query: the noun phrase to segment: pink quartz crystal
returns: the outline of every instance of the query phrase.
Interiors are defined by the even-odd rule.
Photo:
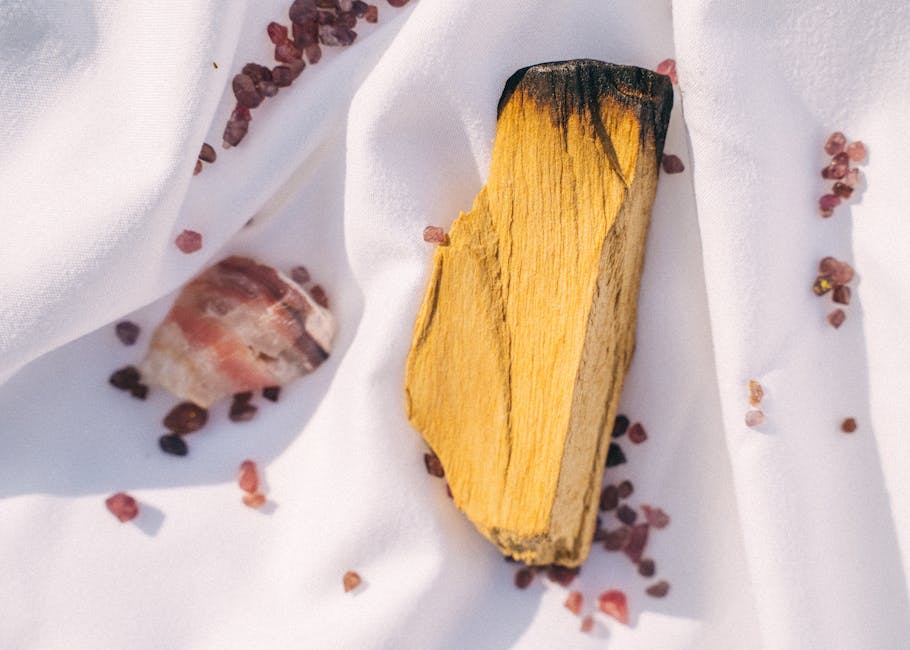
[[[822,210],[827,210],[832,209],[838,206],[841,202],[841,198],[834,194],[824,194],[819,199],[819,208]]]
[[[119,492],[105,499],[105,504],[109,511],[123,523],[130,521],[138,515],[139,509],[137,502],[132,496],[122,492]]]
[[[833,156],[843,151],[846,143],[846,136],[841,132],[834,132],[829,137],[825,144],[824,149],[827,154]]]
[[[832,190],[834,194],[844,199],[849,199],[853,192],[853,187],[843,182],[839,181],[834,183]]]
[[[140,366],[142,377],[150,383],[162,386],[183,400],[205,408],[222,397],[284,384],[319,367],[329,357],[336,324],[330,312],[319,304],[307,291],[276,270],[248,258],[234,256],[223,260],[202,272],[181,291],[170,311],[154,333],[146,356]]]
[[[435,226],[427,226],[423,232],[423,238],[425,242],[436,244],[444,244],[446,240],[446,234],[443,228]]]
[[[629,619],[627,599],[623,591],[616,590],[610,590],[601,594],[598,599],[598,603],[600,610],[623,624],[628,625]]]
[[[575,615],[579,615],[581,611],[583,603],[583,595],[577,591],[571,591],[563,605]]]
[[[196,231],[188,230],[183,230],[176,238],[175,243],[178,249],[185,254],[193,253],[201,249],[202,245],[202,235]]]
[[[669,77],[673,85],[678,85],[678,80],[676,68],[676,63],[673,58],[662,60],[657,66],[656,71],[659,74],[665,75]]]
[[[646,522],[651,526],[658,529],[664,529],[670,522],[670,517],[660,508],[655,508],[648,505],[642,505],[641,507],[645,517]]]
[[[849,144],[846,149],[846,152],[850,160],[854,162],[860,162],[864,160],[867,155],[866,147],[862,141],[856,141]]]

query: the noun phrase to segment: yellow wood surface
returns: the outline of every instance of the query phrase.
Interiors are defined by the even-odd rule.
[[[667,100],[667,87],[647,76],[642,88],[614,82],[598,68],[586,78],[563,67],[554,71],[546,65],[530,68],[501,106],[489,178],[470,212],[461,214],[449,231],[449,244],[436,249],[428,290],[416,320],[414,337],[407,364],[406,395],[408,417],[443,463],[456,505],[504,552],[532,564],[558,563],[572,566],[584,561],[589,549],[609,435],[624,375],[633,351],[636,302],[647,229],[665,123],[655,129],[648,117]]]

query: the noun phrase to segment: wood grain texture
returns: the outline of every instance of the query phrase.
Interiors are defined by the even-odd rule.
[[[650,213],[658,177],[658,167],[672,101],[672,88],[667,78],[642,69],[585,60],[536,65],[519,71],[508,80],[501,100],[490,175],[469,213],[461,213],[449,232],[449,245],[436,248],[428,290],[417,317],[406,373],[407,416],[442,461],[456,503],[481,532],[507,554],[531,564],[579,565],[588,556],[611,426],[633,350],[637,298]]]

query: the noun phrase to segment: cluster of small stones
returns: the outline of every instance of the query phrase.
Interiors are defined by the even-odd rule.
[[[203,162],[211,164],[215,162],[217,155],[213,147],[207,143],[203,143],[195,165],[194,175],[197,175],[203,171]]]
[[[851,290],[848,285],[854,276],[854,269],[846,262],[840,261],[832,257],[825,257],[819,263],[819,273],[813,285],[813,292],[820,297],[830,293],[834,303],[846,306],[850,303],[851,295]],[[832,327],[839,328],[846,319],[846,312],[839,307],[827,315],[827,320]]]
[[[834,132],[829,136],[824,147],[825,153],[831,156],[829,164],[821,170],[822,179],[834,181],[831,192],[821,196],[818,201],[820,217],[827,218],[832,216],[834,210],[842,201],[850,199],[858,188],[861,180],[861,173],[858,168],[850,168],[850,163],[860,163],[866,159],[867,155],[866,147],[860,140],[847,144],[847,140],[844,134],[840,132]]]
[[[344,47],[352,45],[358,35],[354,28],[361,19],[368,23],[376,23],[378,19],[378,7],[359,0],[294,0],[288,11],[291,28],[273,21],[266,28],[267,35],[275,47],[274,58],[280,64],[271,68],[254,63],[247,63],[231,82],[236,104],[224,131],[223,142],[225,148],[238,145],[247,134],[252,117],[251,111],[261,105],[264,100],[276,96],[281,88],[289,87],[301,74],[308,63],[313,66],[322,58],[322,47]],[[403,7],[409,0],[387,0],[392,7]]]

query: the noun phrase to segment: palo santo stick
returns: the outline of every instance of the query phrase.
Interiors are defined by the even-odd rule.
[[[505,553],[530,564],[580,565],[589,554],[610,430],[633,351],[636,307],[647,230],[672,98],[669,79],[646,70],[586,60],[537,65],[519,71],[508,80],[501,100],[490,175],[469,213],[462,213],[449,231],[450,244],[436,248],[429,287],[417,317],[406,373],[407,416],[443,463],[455,501],[479,530]]]

